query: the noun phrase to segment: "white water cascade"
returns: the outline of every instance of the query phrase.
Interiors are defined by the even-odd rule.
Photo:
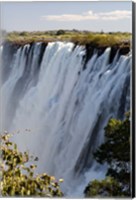
[[[130,79],[131,53],[125,56],[120,55],[118,51],[110,64],[109,60],[111,48],[107,48],[99,57],[96,50],[86,64],[86,68],[83,70],[85,63],[84,59],[86,54],[86,50],[84,46],[76,46],[72,43],[58,42],[50,42],[47,46],[41,43],[29,44],[13,49],[13,47],[7,48],[1,47],[2,58],[1,73],[2,71],[1,90],[1,108],[2,113],[1,126],[1,131],[5,130],[10,131],[20,131],[19,135],[15,133],[14,140],[22,151],[28,150],[31,154],[39,157],[37,172],[46,172],[59,178],[63,178],[64,182],[61,187],[67,196],[72,195],[76,197],[82,197],[84,188],[91,179],[104,177],[104,166],[99,166],[94,160],[92,155],[94,151],[104,140],[104,128],[111,117],[119,118],[123,118],[124,114],[129,108]]]

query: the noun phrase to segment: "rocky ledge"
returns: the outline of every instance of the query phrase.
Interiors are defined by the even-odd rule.
[[[77,42],[74,42],[75,45],[73,49],[78,45],[84,45],[86,50],[86,55],[84,57],[84,64],[85,62],[83,69],[87,68],[86,67],[86,64],[90,58],[91,58],[95,51],[96,53],[96,50],[99,57],[105,50],[105,49],[109,47],[110,46],[106,45],[100,46],[99,44],[95,43],[93,43],[79,44],[79,42],[75,41]],[[119,44],[115,44],[111,46],[111,50],[109,62],[110,63],[112,62],[118,50],[120,56],[121,55],[127,55],[130,51],[130,41],[124,41]],[[15,41],[13,42],[9,41],[5,41],[3,42],[4,48],[4,49],[10,51],[10,55],[12,55],[16,52],[19,47],[23,46],[28,43]],[[37,42],[42,42],[42,50],[44,51],[49,41],[50,42],[54,42],[59,40],[49,40],[47,41],[39,41]],[[30,50],[34,43],[36,42],[30,42]]]

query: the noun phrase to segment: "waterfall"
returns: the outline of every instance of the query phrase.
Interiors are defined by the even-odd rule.
[[[93,153],[98,146],[104,141],[104,128],[111,117],[123,119],[125,112],[129,110],[130,104],[130,92],[131,52],[127,55],[122,55],[117,51],[111,63],[110,61],[111,51],[110,47],[106,49],[100,55],[96,49],[88,61],[85,57],[87,52],[85,46],[76,45],[70,42],[51,42],[47,44],[41,43],[28,44],[23,46],[7,45],[2,45],[1,50],[2,63],[0,69],[2,74],[1,83],[1,109],[2,113],[1,126],[1,132],[5,130],[13,132],[21,132],[15,135],[13,139],[18,145],[20,150],[28,150],[31,154],[39,157],[37,172],[46,172],[57,177],[64,179],[63,189],[67,196],[75,192],[78,197],[83,193],[83,190],[90,179],[104,177],[105,166],[100,166],[93,160]]]

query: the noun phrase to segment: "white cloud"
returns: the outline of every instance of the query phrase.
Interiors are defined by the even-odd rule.
[[[91,10],[85,13],[79,14],[71,14],[55,15],[51,15],[43,16],[42,15],[41,20],[58,21],[63,22],[61,21],[65,22],[72,21],[76,21],[93,20],[113,20],[130,19],[131,17],[131,13],[132,15],[131,11],[125,10],[117,10],[109,12],[104,12],[96,13]]]
[[[68,15],[53,15],[43,16],[42,18],[47,20],[54,21],[80,21],[93,19],[97,19],[97,16],[91,15],[93,16],[89,15],[76,15],[72,14],[74,15],[66,14]]]
[[[103,13],[99,13],[99,17],[103,19],[104,20],[116,20],[123,19],[127,19],[131,18],[131,11],[123,10],[117,10],[115,11]]]

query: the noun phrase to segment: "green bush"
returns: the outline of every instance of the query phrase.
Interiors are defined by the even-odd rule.
[[[122,196],[122,193],[121,188],[119,184],[114,178],[110,177],[106,177],[105,179],[100,181],[96,180],[95,180],[90,183],[89,183],[84,192],[87,198],[88,197],[107,197]]]
[[[65,34],[65,31],[63,30],[58,30],[56,33],[56,35],[61,35]]]
[[[111,119],[105,129],[105,143],[102,144],[94,154],[95,159],[101,164],[105,164],[106,163],[108,167],[107,171],[106,176],[110,178],[107,179],[107,178],[101,181],[96,181],[96,180],[89,183],[84,192],[86,197],[96,196],[101,194],[101,196],[121,196],[128,197],[131,195],[130,182],[130,125],[129,114],[126,114],[126,120],[122,121],[115,119]]]
[[[0,164],[1,178],[0,186],[1,196],[6,196],[4,197],[13,196],[35,196],[50,197],[59,197],[63,196],[63,195],[60,189],[59,183],[63,181],[61,178],[58,183],[58,180],[57,182],[54,176],[50,176],[45,173],[37,175],[35,175],[34,171],[37,166],[34,164],[29,165],[30,157],[27,152],[20,152],[16,144],[10,141],[11,134],[5,133],[0,137],[1,143],[0,149],[1,153],[1,160]],[[38,158],[33,158],[33,162],[37,162]]]

